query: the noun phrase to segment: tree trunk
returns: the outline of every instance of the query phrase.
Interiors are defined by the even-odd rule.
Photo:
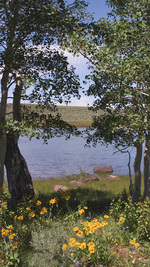
[[[1,81],[1,92],[2,94],[0,106],[0,192],[3,188],[4,176],[4,164],[5,158],[6,146],[6,142],[5,125],[6,110],[7,100],[7,96],[8,92],[7,85],[9,74],[9,72],[7,68],[3,71],[3,75]]]
[[[145,197],[148,196],[150,197],[150,165],[149,167],[150,161],[150,128],[148,128],[146,135],[145,145],[144,156],[144,190],[142,199],[144,200]]]
[[[6,149],[6,136],[7,135],[3,134],[4,135],[0,134],[0,192],[1,192],[3,188],[4,176],[4,164]]]
[[[142,143],[137,142],[136,145],[136,154],[134,163],[134,167],[135,177],[133,193],[132,198],[133,202],[138,201],[141,195],[141,170],[140,168],[142,156]]]
[[[21,154],[19,149],[18,146],[18,137],[17,137],[13,135],[7,135],[7,147],[6,152],[5,163],[7,175],[8,185],[9,191],[11,195],[11,203],[12,207],[15,207],[18,201],[22,199],[27,196],[28,197],[32,197],[34,196],[34,192],[33,188],[32,179],[30,174],[25,160]]]
[[[9,191],[11,195],[11,204],[14,208],[15,207],[18,201],[22,199],[26,196],[28,197],[32,197],[34,196],[34,192],[31,175],[30,174],[25,160],[21,154],[18,145],[18,141],[19,135],[8,134],[7,137],[7,143],[6,152],[5,163],[7,175],[8,185]],[[13,119],[19,121],[21,120],[20,109],[20,103],[22,88],[22,81],[20,76],[18,72],[14,72],[15,82],[16,80],[16,86],[14,91],[13,102]]]

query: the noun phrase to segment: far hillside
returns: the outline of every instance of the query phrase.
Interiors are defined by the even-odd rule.
[[[91,125],[93,121],[93,116],[98,115],[100,115],[102,111],[95,113],[92,111],[87,108],[89,107],[73,106],[58,106],[58,111],[61,115],[63,119],[63,120],[72,125],[74,125],[78,127],[86,127],[91,126]],[[12,104],[9,103],[7,106],[7,111],[9,119],[12,115],[11,113],[12,111]],[[33,111],[36,105],[32,104],[25,104],[26,107],[30,107]],[[48,114],[49,111],[47,110],[44,111]],[[52,112],[52,114],[58,113],[56,112]]]

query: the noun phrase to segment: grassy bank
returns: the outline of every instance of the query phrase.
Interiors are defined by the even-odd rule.
[[[93,116],[95,116],[96,114],[89,110],[88,107],[72,106],[58,106],[58,111],[61,115],[62,119],[68,123],[77,127],[87,127],[91,125],[93,121]],[[12,104],[8,104],[7,107],[8,118],[9,118],[13,115],[11,115],[12,109]],[[35,110],[35,105],[33,104],[26,104],[26,107],[31,108],[31,110]],[[49,114],[49,111],[45,109],[44,112],[45,114]],[[56,115],[56,112],[51,112],[52,115]],[[98,115],[102,113],[101,112],[100,110],[97,114]]]
[[[82,182],[90,176],[84,172],[79,175],[74,175],[59,180],[53,179],[33,181],[36,194],[34,199],[21,202],[15,211],[12,211],[9,206],[9,197],[4,194],[0,201],[0,220],[1,224],[0,251],[0,262],[1,266],[11,266],[38,267],[43,266],[47,267],[51,266],[55,267],[82,266],[90,267],[107,266],[119,267],[134,266],[150,266],[150,249],[149,245],[150,237],[150,200],[146,199],[144,202],[132,203],[131,199],[128,195],[129,177],[121,176],[119,180],[107,180],[105,175],[101,175],[102,180],[91,182]],[[69,188],[64,191],[54,192],[54,187],[58,184]],[[80,186],[69,184],[72,181],[80,182]]]

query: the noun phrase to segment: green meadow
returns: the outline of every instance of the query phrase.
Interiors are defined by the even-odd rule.
[[[7,188],[7,184],[5,181],[4,191],[1,195],[0,206],[1,233],[0,242],[0,266],[24,266],[28,267],[32,266],[36,267],[47,266],[59,267],[80,266],[120,266],[150,266],[150,248],[149,244],[150,240],[150,199],[147,199],[143,202],[133,203],[128,193],[129,189],[129,177],[121,175],[119,180],[111,179],[106,179],[106,174],[99,174],[102,180],[83,182],[90,175],[82,171],[80,175],[73,175],[60,179],[50,178],[46,180],[42,179],[33,181],[35,192],[36,194],[34,199],[25,199],[17,206],[16,210],[11,210],[10,205],[10,198]],[[53,191],[56,185],[66,186],[66,190]],[[70,183],[74,180],[74,184]]]
[[[97,111],[99,112],[95,113],[91,110],[88,109],[88,107],[74,106],[57,106],[58,110],[57,112],[51,112],[47,109],[44,109],[44,113],[47,114],[51,113],[52,115],[56,115],[58,111],[64,121],[72,125],[74,125],[77,127],[87,127],[91,125],[93,121],[93,116],[99,115],[103,112],[101,111]],[[11,118],[12,114],[11,115],[12,109],[12,104],[7,104],[7,108],[8,118]],[[25,104],[26,107],[31,109],[33,111],[37,111],[36,109],[36,105],[32,104]]]

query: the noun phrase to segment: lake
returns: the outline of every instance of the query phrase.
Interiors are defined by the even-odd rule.
[[[85,141],[80,137],[72,136],[69,140],[65,140],[65,137],[55,137],[49,140],[48,144],[43,144],[43,140],[38,140],[34,137],[31,141],[26,137],[20,137],[19,141],[19,145],[21,152],[25,159],[28,165],[29,170],[33,178],[33,179],[54,177],[59,178],[66,175],[79,174],[81,170],[88,173],[92,174],[95,166],[111,165],[114,170],[113,174],[120,175],[128,175],[128,155],[120,152],[114,154],[115,150],[113,146],[109,145],[107,148],[98,144],[96,148],[92,146],[90,148],[85,146]],[[128,148],[131,153],[131,169],[133,175],[134,173],[133,166],[135,153],[135,149],[132,148]]]

